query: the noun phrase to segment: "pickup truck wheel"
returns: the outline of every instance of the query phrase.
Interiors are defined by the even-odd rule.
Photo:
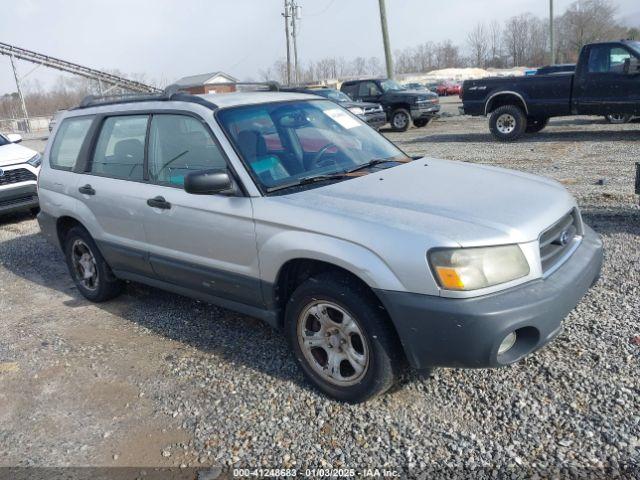
[[[499,140],[505,142],[518,140],[524,134],[527,124],[527,119],[525,113],[518,106],[512,105],[506,105],[496,108],[492,113],[489,122],[490,130],[494,137]]]
[[[68,268],[76,286],[82,295],[89,300],[96,303],[106,301],[115,297],[121,292],[122,284],[114,275],[98,249],[90,234],[83,227],[74,227],[66,234],[64,242],[64,250]]]
[[[527,118],[527,124],[525,132],[528,133],[535,133],[539,132],[545,128],[548,124],[550,118]]]
[[[411,118],[409,112],[405,109],[399,108],[394,110],[391,117],[391,125],[394,131],[403,132],[408,130],[410,126],[411,122]]]
[[[413,123],[415,127],[420,128],[425,127],[430,121],[430,119],[417,119],[419,120],[414,120]]]
[[[302,283],[294,292],[288,302],[285,314],[285,327],[288,339],[296,357],[306,377],[323,392],[339,400],[353,403],[365,401],[383,393],[393,386],[400,372],[402,358],[395,334],[384,311],[370,292],[349,277],[329,273],[316,276]]]
[[[610,114],[605,116],[605,120],[609,123],[614,124],[624,124],[629,123],[632,117],[631,115],[627,114]]]

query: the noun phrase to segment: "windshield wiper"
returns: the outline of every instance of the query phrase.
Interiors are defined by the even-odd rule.
[[[346,171],[330,174],[326,174],[314,176],[304,177],[296,181],[268,188],[265,190],[269,193],[276,191],[294,187],[304,185],[310,184],[323,181],[341,179],[345,177],[348,172]]]
[[[331,180],[342,179],[352,173],[384,163],[393,163],[397,160],[385,159],[375,159],[351,169],[330,174],[326,174],[304,177],[293,182],[266,188],[267,193],[313,183]]]
[[[351,173],[375,166],[380,164],[387,163],[396,162],[395,160],[387,159],[375,159],[368,162],[346,171],[345,173]]]

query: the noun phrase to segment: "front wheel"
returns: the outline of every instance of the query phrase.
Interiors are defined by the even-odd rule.
[[[527,119],[525,114],[522,109],[515,105],[506,105],[496,108],[492,113],[489,120],[490,130],[493,136],[499,141],[508,142],[517,140],[524,134],[527,126]]]
[[[396,335],[385,313],[371,292],[357,282],[346,276],[328,273],[316,276],[302,283],[289,299],[285,314],[285,325],[287,336],[296,357],[306,377],[323,392],[341,401],[360,402],[370,399],[387,391],[395,382],[403,363]]]
[[[397,108],[399,109],[394,110],[391,116],[391,125],[394,131],[403,132],[408,130],[411,123],[411,119],[410,114],[407,110],[402,108]]]
[[[121,292],[122,282],[116,278],[100,252],[88,231],[79,226],[71,228],[65,237],[64,244],[64,250],[68,268],[76,286],[84,297],[93,302],[103,302],[115,297]]]
[[[430,121],[430,119],[416,119],[418,120],[414,120],[413,123],[415,127],[420,128],[425,127]]]
[[[625,124],[631,121],[632,116],[628,114],[610,114],[605,116],[605,120],[609,123],[614,124]]]

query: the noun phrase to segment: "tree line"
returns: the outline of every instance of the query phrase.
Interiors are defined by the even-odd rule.
[[[502,23],[494,20],[488,23],[479,22],[467,33],[465,42],[459,46],[450,40],[425,43],[393,52],[395,74],[422,73],[445,68],[475,67],[482,68],[505,68],[517,66],[539,66],[550,63],[549,32],[549,19],[537,17],[528,12],[512,17]],[[557,63],[575,62],[581,47],[587,43],[625,38],[640,38],[640,29],[624,27],[616,21],[617,8],[611,0],[581,0],[573,3],[555,21],[555,46]],[[25,100],[29,116],[49,115],[56,111],[77,105],[85,95],[99,93],[97,83],[81,77],[61,77],[56,84],[46,92],[37,82],[25,85]],[[379,76],[385,73],[384,63],[377,57],[358,57],[348,60],[341,57],[329,57],[318,60],[306,62],[298,72],[298,83],[320,82],[325,80],[364,76]],[[17,92],[0,96],[0,118],[18,118],[23,116]],[[260,80],[286,83],[287,69],[285,60],[278,60],[271,66],[259,72]],[[147,83],[155,84],[139,75],[135,79]]]
[[[506,68],[522,66],[536,67],[550,63],[549,18],[540,18],[528,12],[512,17],[502,23],[495,21],[478,23],[467,33],[465,42],[459,46],[450,40],[438,42],[427,42],[393,52],[395,74],[424,73],[438,69],[467,67],[488,68]],[[582,46],[592,42],[630,38],[640,38],[640,29],[624,27],[616,20],[617,8],[611,0],[580,0],[571,4],[563,14],[555,18],[555,49],[557,63],[574,63]],[[385,73],[384,64],[377,57],[367,58],[357,57],[351,60],[329,57],[315,62],[307,62],[299,72],[300,83],[367,75],[377,76]],[[260,72],[260,79],[286,82],[286,61],[278,60],[270,67]]]

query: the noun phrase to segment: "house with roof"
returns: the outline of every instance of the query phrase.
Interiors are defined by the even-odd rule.
[[[238,79],[223,72],[220,71],[196,75],[188,76],[181,78],[172,84],[179,87],[183,90],[192,94],[224,93],[235,92]]]

